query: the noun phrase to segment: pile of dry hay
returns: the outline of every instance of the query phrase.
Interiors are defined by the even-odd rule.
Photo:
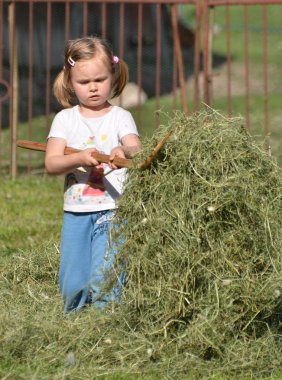
[[[15,253],[0,271],[1,292],[0,303],[0,378],[76,379],[115,378],[137,379],[136,374],[147,379],[165,378],[176,379],[227,379],[268,378],[277,371],[277,379],[282,377],[281,354],[282,338],[281,323],[282,305],[281,250],[282,246],[281,221],[281,197],[282,181],[281,170],[258,146],[248,134],[238,119],[227,119],[211,109],[187,118],[179,112],[156,131],[152,139],[143,142],[144,149],[136,161],[145,157],[168,130],[173,129],[173,133],[154,162],[150,170],[131,170],[117,217],[124,243],[120,252],[117,270],[123,270],[126,264],[127,280],[120,304],[113,310],[96,310],[91,308],[64,316],[57,278],[59,253],[55,244],[33,250]]]
[[[144,345],[151,348],[152,358],[155,362],[166,360],[168,366],[181,373],[206,362],[208,370],[221,366],[225,372],[239,369],[265,373],[281,367],[281,351],[282,275],[281,268],[282,236],[282,181],[281,170],[275,163],[254,141],[243,126],[241,119],[227,119],[212,109],[196,114],[188,118],[180,112],[158,129],[152,139],[144,143],[141,159],[146,157],[159,140],[172,128],[173,133],[148,171],[132,170],[120,206],[117,219],[122,227],[120,233],[126,239],[119,256],[121,267],[126,263],[127,281],[119,311],[129,331],[142,337]],[[130,344],[136,346],[134,339]]]

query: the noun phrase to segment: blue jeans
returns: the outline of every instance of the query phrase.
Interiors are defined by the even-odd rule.
[[[107,211],[83,213],[64,212],[61,242],[61,256],[59,276],[60,284],[60,290],[64,300],[64,312],[81,309],[85,304],[94,303],[98,306],[103,307],[111,300],[118,300],[124,279],[124,274],[117,279],[117,287],[107,294],[103,294],[102,289],[104,278],[104,271],[110,268],[113,263],[116,249],[108,250],[109,231],[112,224],[111,221],[114,215],[114,210],[105,210]]]

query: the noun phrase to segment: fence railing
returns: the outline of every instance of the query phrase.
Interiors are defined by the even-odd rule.
[[[275,32],[277,38],[282,33],[281,23],[282,9],[280,0],[246,0],[242,1],[238,0],[229,1],[223,0],[204,0],[203,15],[204,35],[203,39],[204,87],[204,101],[210,105],[214,105],[213,82],[212,46],[215,22],[215,13],[218,7],[224,8],[226,44],[225,57],[226,55],[226,92],[227,102],[226,106],[228,115],[232,115],[233,111],[233,104],[232,99],[235,95],[232,91],[232,53],[233,53],[231,41],[232,30],[231,23],[231,7],[242,7],[242,21],[240,26],[242,33],[241,47],[244,57],[241,74],[242,77],[241,84],[245,98],[244,114],[246,121],[246,128],[251,129],[251,70],[255,65],[258,70],[258,65],[251,61],[249,57],[251,41],[250,40],[250,35],[255,33],[255,38],[261,39],[260,47],[261,51],[260,58],[258,63],[262,69],[257,75],[262,75],[259,82],[260,88],[260,92],[263,98],[263,124],[265,139],[265,148],[270,150],[270,143],[269,134],[270,130],[269,115],[269,95],[270,91],[269,64],[269,32]],[[280,25],[270,25],[268,19],[268,11],[270,6],[280,5],[274,10],[280,14]],[[254,25],[252,21],[251,12],[255,6],[260,8],[256,11],[260,14],[260,23]],[[272,50],[276,50],[277,57],[282,56],[278,49],[272,46]],[[281,86],[277,93],[281,96]],[[272,74],[275,76],[279,75],[279,72]],[[255,29],[251,30],[255,25]]]
[[[134,0],[121,1],[109,0],[94,1],[86,0],[48,0],[44,1],[30,0],[0,1],[0,166],[3,173],[10,173],[14,179],[20,169],[31,173],[38,164],[37,156],[28,151],[19,164],[16,142],[18,137],[33,140],[46,138],[53,116],[59,109],[52,93],[52,82],[62,66],[62,57],[65,41],[85,35],[101,35],[110,41],[115,52],[128,63],[130,70],[130,83],[118,103],[133,110],[138,126],[150,124],[151,129],[155,128],[158,122],[157,116],[148,120],[147,104],[152,113],[162,107],[172,109],[180,108],[188,114],[200,108],[202,102],[214,106],[231,115],[240,111],[246,119],[246,126],[251,129],[252,119],[252,85],[251,74],[254,67],[261,80],[257,84],[262,97],[263,119],[260,123],[265,135],[269,135],[272,120],[269,111],[270,93],[275,92],[280,96],[282,92],[273,83],[273,78],[269,76],[270,69],[276,71],[276,66],[269,63],[269,52],[274,47],[269,45],[269,27],[277,28],[277,36],[282,29],[268,23],[268,9],[276,6],[282,16],[282,0],[243,0],[239,1],[207,0],[202,1]],[[257,35],[262,41],[260,58],[256,62],[249,56],[251,41],[254,37],[252,13],[255,6],[260,8],[261,20],[256,21]],[[243,9],[243,18],[238,26],[242,40],[239,44],[234,36],[233,9]],[[237,107],[237,96],[243,97],[243,110]],[[217,46],[219,36],[226,41]],[[236,57],[242,55],[244,62],[239,62]],[[219,13],[221,21],[216,20]]]

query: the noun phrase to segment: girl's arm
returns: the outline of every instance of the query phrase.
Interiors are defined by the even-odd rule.
[[[127,158],[131,158],[133,154],[137,153],[141,148],[141,143],[139,138],[140,137],[135,134],[129,134],[125,136],[121,139],[122,145],[117,147],[113,148],[110,154],[109,162],[109,166],[113,169],[117,169],[117,166],[112,163],[115,157]]]
[[[92,152],[97,150],[92,148],[83,150],[81,152],[75,153],[68,155],[64,155],[64,150],[66,146],[66,141],[62,138],[52,137],[48,139],[46,150],[45,159],[45,165],[46,169],[49,174],[63,174],[67,172],[77,168],[81,166],[95,166],[99,164],[91,155]]]

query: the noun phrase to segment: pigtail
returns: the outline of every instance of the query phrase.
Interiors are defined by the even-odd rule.
[[[73,95],[71,90],[67,84],[66,81],[66,75],[65,70],[61,70],[55,79],[53,86],[53,92],[57,100],[64,108],[68,108],[72,107],[71,101]]]
[[[125,61],[124,60],[119,58],[118,63],[114,63],[115,69],[115,79],[113,87],[113,93],[112,98],[114,98],[120,95],[128,81],[128,67]]]

